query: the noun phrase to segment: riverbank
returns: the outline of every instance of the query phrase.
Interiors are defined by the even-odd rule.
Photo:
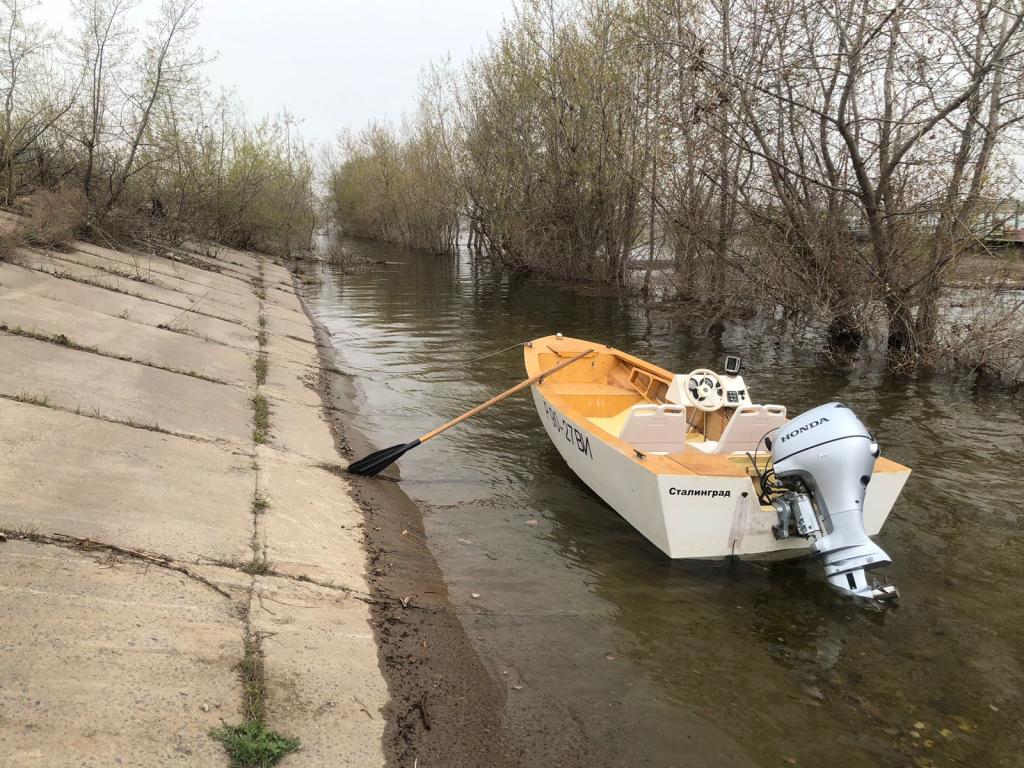
[[[505,692],[488,673],[469,639],[450,600],[445,579],[428,545],[421,511],[393,480],[399,476],[397,464],[379,478],[346,476],[354,498],[363,511],[369,557],[372,621],[379,650],[379,659],[391,696],[385,711],[384,749],[390,765],[485,766],[492,768],[515,765],[502,733]],[[360,408],[374,407],[362,400],[352,376],[344,372],[345,362],[332,345],[330,333],[303,301],[308,316],[314,324],[322,362],[320,389],[339,452],[349,460],[377,449],[356,427],[353,418]]]
[[[166,258],[121,252],[77,242],[65,252],[20,249],[0,267],[0,579],[0,763],[13,766],[146,765],[227,766],[229,757],[210,731],[249,722],[300,743],[281,766],[381,765],[387,691],[373,634],[363,515],[344,477],[317,386],[321,371],[314,335],[285,268],[261,256],[227,249],[183,250]]]

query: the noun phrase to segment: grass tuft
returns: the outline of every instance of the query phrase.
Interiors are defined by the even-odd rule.
[[[257,515],[265,511],[271,507],[270,499],[264,496],[257,496],[254,500],[252,506],[252,512]]]
[[[245,722],[239,725],[225,725],[210,732],[210,737],[222,744],[230,759],[233,768],[269,768],[275,765],[288,753],[300,748],[299,739],[288,738],[266,728],[265,723],[265,675],[260,634],[247,633],[244,643],[243,658],[238,667],[244,691],[244,710]]]
[[[22,403],[46,407],[50,407],[49,395],[45,392],[40,395],[35,395],[26,391],[22,391],[13,399]]]
[[[266,353],[260,353],[257,357],[254,367],[257,385],[262,385],[266,382],[268,369],[268,361]]]
[[[244,715],[247,721],[262,722],[265,716],[265,674],[261,644],[263,636],[247,630],[243,643],[243,657],[238,667],[244,690]]]
[[[262,348],[266,347],[268,339],[266,328],[267,326],[267,320],[265,315],[261,312],[258,316],[258,322],[259,328],[257,334],[258,345]]]
[[[269,417],[270,413],[268,403],[265,397],[258,393],[252,400],[254,413],[254,420],[253,441],[257,444],[264,444],[268,442],[270,437],[269,428]]]
[[[250,575],[261,576],[273,575],[275,573],[274,564],[263,556],[254,556],[252,559],[242,564],[239,568],[239,570]]]
[[[6,262],[16,264],[20,264],[21,260],[18,255],[18,247],[22,244],[21,239],[14,233],[4,231],[0,233],[0,262]]]
[[[233,768],[269,768],[277,764],[287,753],[297,750],[300,745],[299,740],[286,737],[268,729],[260,721],[249,721],[239,725],[226,725],[210,732],[211,737],[222,744],[228,754]]]
[[[85,227],[88,210],[88,202],[82,192],[70,186],[63,186],[56,190],[38,190],[30,198],[30,211],[27,224],[21,233],[21,238],[26,242],[33,245],[66,249]]]

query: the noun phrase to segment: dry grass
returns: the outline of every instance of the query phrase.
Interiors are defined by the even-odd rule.
[[[28,221],[22,231],[22,240],[28,244],[59,248],[66,248],[76,239],[85,225],[88,208],[84,195],[77,189],[65,187],[54,190],[38,190],[31,197]]]
[[[0,232],[0,262],[6,262],[13,263],[17,262],[17,247],[21,244],[21,240],[16,233],[5,231]]]

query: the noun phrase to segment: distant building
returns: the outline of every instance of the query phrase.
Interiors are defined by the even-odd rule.
[[[1006,199],[999,201],[989,201],[988,205],[983,205],[978,217],[972,224],[972,228],[984,237],[987,242],[995,244],[1012,244],[1019,243],[1024,244],[1024,201],[1016,199]]]

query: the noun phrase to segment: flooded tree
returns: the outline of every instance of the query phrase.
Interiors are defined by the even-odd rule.
[[[418,112],[397,130],[388,125],[374,124],[355,135],[343,136],[339,141],[339,153],[343,160],[330,171],[329,189],[332,211],[339,225],[350,234],[378,239],[442,253],[454,251],[458,243],[463,206],[453,150],[455,145],[443,102],[433,101],[425,94]]]
[[[972,226],[986,197],[996,193],[992,162],[1010,130],[1020,119],[1024,8],[956,0],[888,5],[855,0],[811,9],[801,5],[766,8],[760,3],[729,1],[695,28],[692,40],[709,39],[712,28],[729,27],[725,59],[694,46],[694,62],[706,76],[706,90],[725,87],[723,135],[755,164],[748,188],[739,191],[743,213],[758,232],[767,232],[787,267],[778,276],[807,287],[804,275],[815,276],[817,304],[828,307],[836,330],[859,336],[873,319],[863,310],[874,301],[882,308],[889,348],[915,356],[934,341],[942,272],[983,234]]]
[[[649,187],[654,133],[643,86],[651,83],[651,69],[636,33],[636,9],[621,3],[573,3],[567,5],[537,1],[523,4],[516,18],[495,41],[490,50],[468,66],[462,90],[466,141],[463,176],[474,232],[486,253],[501,264],[577,279],[626,284],[631,253],[649,227],[644,208],[645,190]]]

